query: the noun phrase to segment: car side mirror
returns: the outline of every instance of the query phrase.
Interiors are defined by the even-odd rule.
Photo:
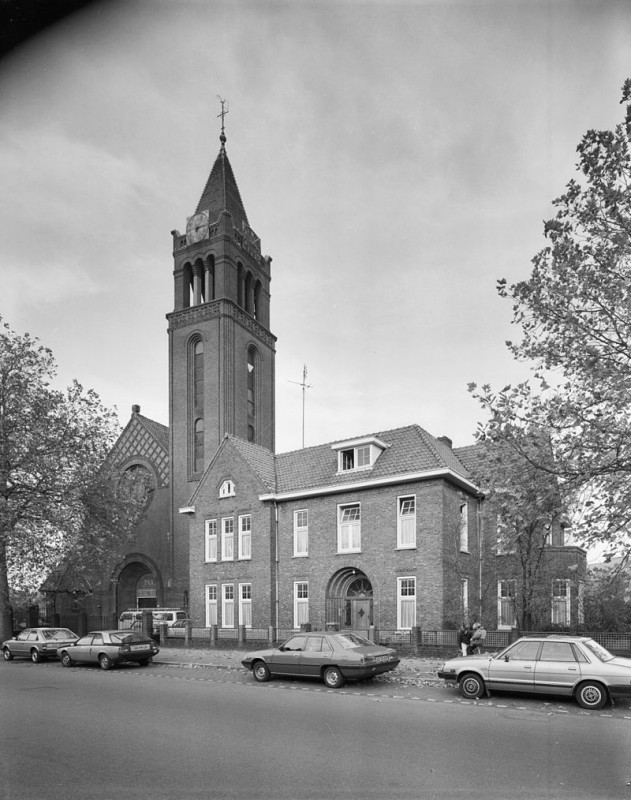
[[[509,655],[505,655],[504,657],[504,661],[509,663],[510,659]]]

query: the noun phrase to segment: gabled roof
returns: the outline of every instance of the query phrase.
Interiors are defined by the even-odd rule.
[[[277,455],[276,460],[276,493],[284,493],[302,490],[312,490],[318,487],[332,487],[388,479],[418,474],[450,471],[470,483],[471,475],[449,446],[435,438],[417,424],[401,428],[371,434],[387,445],[370,470],[358,470],[338,473],[338,461],[337,454],[333,447],[337,442]]]
[[[312,494],[334,492],[355,485],[395,483],[399,480],[415,480],[434,477],[445,477],[472,491],[477,491],[467,468],[448,445],[432,436],[420,426],[412,426],[371,434],[369,438],[379,440],[385,447],[371,468],[338,472],[338,452],[348,440],[342,440],[286,453],[274,455],[270,450],[231,435],[226,436],[206,472],[211,472],[220,451],[227,446],[234,447],[267,489],[266,499],[294,494]],[[194,507],[197,496],[204,480],[202,479],[191,499],[190,506]]]
[[[108,457],[108,465],[115,467],[134,457],[144,458],[153,464],[159,476],[160,485],[169,485],[169,428],[140,414],[136,409],[140,407],[134,406],[130,420],[114,445]]]
[[[224,145],[222,144],[197,207],[196,213],[209,210],[209,221],[212,223],[217,220],[222,212],[229,212],[233,219],[234,226],[240,231],[244,229],[244,225],[250,227],[240,194]]]

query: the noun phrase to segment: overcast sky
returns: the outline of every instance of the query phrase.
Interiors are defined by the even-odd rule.
[[[277,451],[301,447],[302,369],[308,365],[304,443],[311,445],[415,423],[460,445],[471,444],[481,412],[466,390],[469,380],[502,386],[526,374],[511,358],[503,342],[516,336],[509,302],[496,296],[496,279],[527,279],[531,259],[544,245],[542,221],[553,214],[551,202],[575,174],[576,146],[588,128],[611,128],[621,120],[620,88],[631,72],[631,3],[625,2],[454,1],[216,2],[209,0],[127,0],[94,4],[16,50],[0,69],[0,263],[2,271],[0,314],[18,333],[29,331],[54,351],[63,385],[75,378],[98,393],[126,424],[134,402],[151,418],[168,423],[166,314],[173,309],[171,229],[185,230],[219,149],[219,96],[228,99],[227,150],[250,222],[272,262],[272,331],[277,337]]]

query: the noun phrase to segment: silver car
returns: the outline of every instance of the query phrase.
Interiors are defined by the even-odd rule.
[[[159,650],[152,639],[146,637],[140,632],[129,630],[104,630],[90,632],[71,644],[59,649],[59,657],[63,666],[70,667],[77,663],[90,663],[97,664],[104,670],[108,670],[118,664],[126,662],[135,662],[142,666],[148,665]]]
[[[471,699],[487,695],[493,690],[539,694],[572,696],[585,709],[600,709],[615,695],[631,695],[631,659],[615,656],[590,637],[552,635],[543,637],[523,637],[496,654],[470,657],[458,657],[445,662],[438,672],[440,678],[457,683],[462,696]]]
[[[3,656],[6,661],[10,661],[15,657],[22,657],[29,658],[35,663],[51,658],[56,657],[58,649],[77,640],[78,636],[67,628],[39,627],[35,628],[27,628],[11,639],[3,642],[2,647]]]

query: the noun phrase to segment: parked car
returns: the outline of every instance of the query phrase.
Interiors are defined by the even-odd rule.
[[[495,690],[539,694],[572,696],[585,709],[600,709],[616,694],[631,695],[631,659],[613,655],[593,639],[578,636],[552,635],[540,637],[524,637],[494,655],[454,658],[446,662],[438,672],[439,677],[451,682],[457,682],[461,695],[467,698],[478,698]]]
[[[329,688],[339,688],[348,680],[358,680],[367,679],[396,668],[400,661],[394,649],[380,646],[352,632],[337,632],[333,633],[309,632],[292,636],[279,647],[248,653],[242,661],[243,666],[252,671],[255,679],[262,682],[274,676],[320,677]]]
[[[10,661],[15,657],[24,657],[29,658],[35,663],[57,656],[58,650],[64,645],[70,644],[80,638],[68,628],[37,627],[39,628],[26,628],[11,639],[3,642],[2,647],[3,656],[6,661]]]
[[[120,663],[127,662],[136,662],[145,667],[159,651],[153,640],[144,636],[141,632],[129,630],[104,630],[102,631],[93,631],[83,636],[70,645],[65,646],[59,650],[59,657],[62,663],[66,668],[72,666],[76,663],[94,663],[99,665],[102,669],[107,670]]]

